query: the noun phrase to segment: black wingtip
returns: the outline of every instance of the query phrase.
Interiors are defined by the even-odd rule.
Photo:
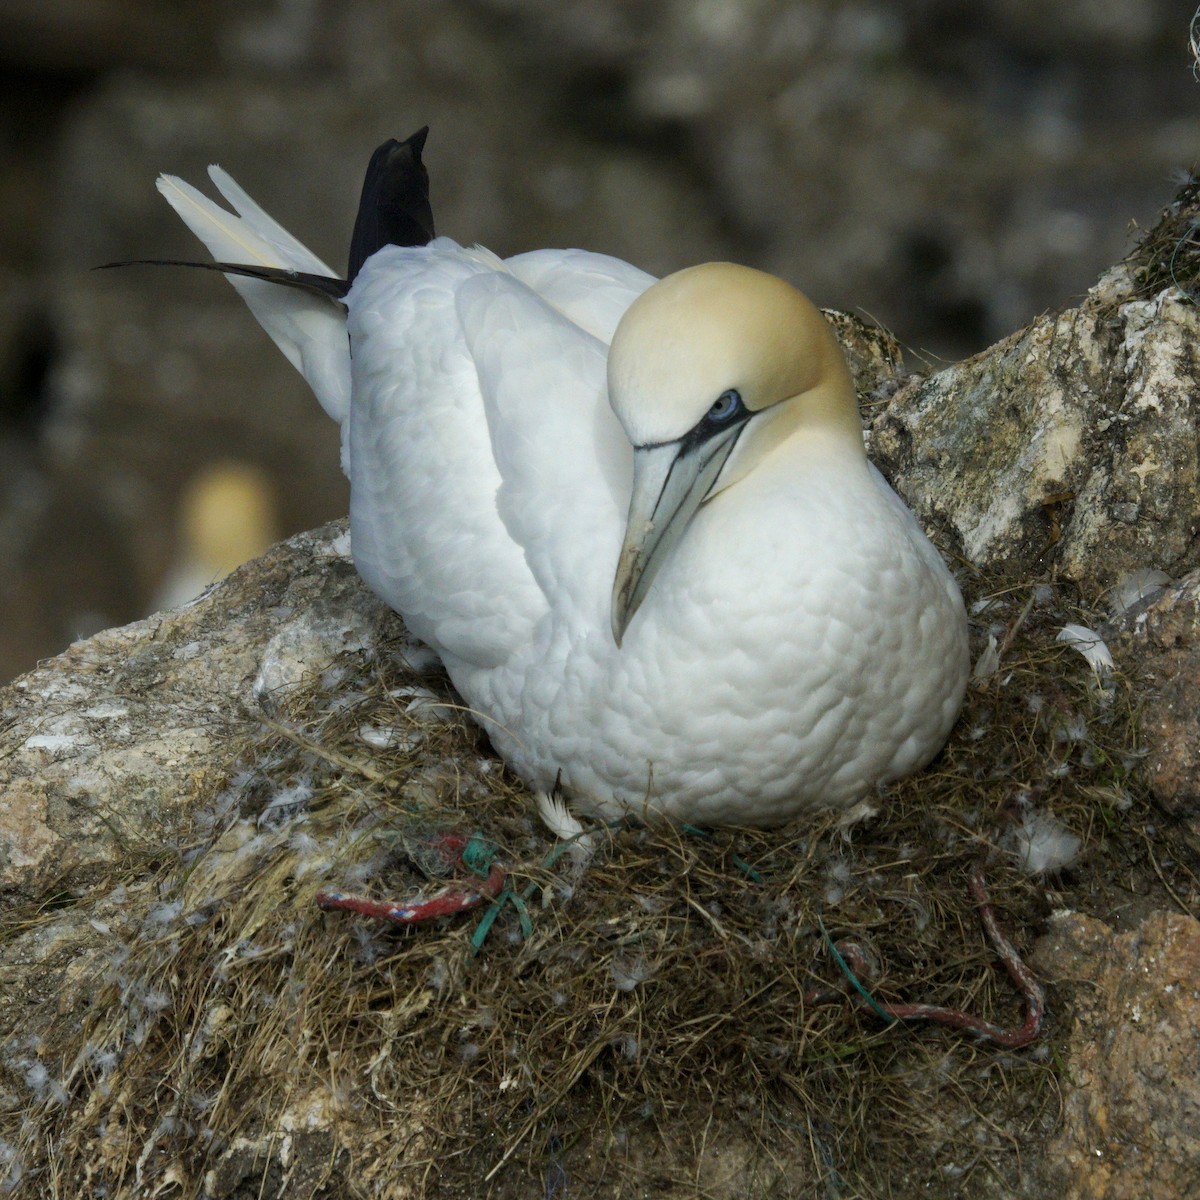
[[[131,266],[158,266],[181,267],[215,271],[225,274],[251,278],[308,292],[340,303],[349,290],[349,282],[338,278],[285,269],[223,262],[199,262],[183,260],[128,260],[97,265],[94,270],[108,269]]]
[[[390,139],[375,150],[366,171],[351,243],[347,277],[352,283],[366,259],[386,245],[409,246],[425,245],[436,236],[430,203],[428,174],[420,157],[430,129],[425,126],[403,141]]]

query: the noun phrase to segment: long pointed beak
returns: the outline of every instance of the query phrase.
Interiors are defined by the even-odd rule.
[[[633,484],[626,531],[615,575],[611,611],[612,632],[619,647],[625,631],[674,545],[680,540],[697,508],[704,502],[730,454],[744,425],[740,423],[698,441],[689,436],[679,441],[635,448]]]

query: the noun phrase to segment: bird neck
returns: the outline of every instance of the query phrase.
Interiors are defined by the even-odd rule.
[[[855,467],[866,468],[867,460],[857,406],[848,377],[844,388],[836,381],[825,383],[775,406],[750,423],[738,442],[710,495],[714,496],[752,473],[757,477],[761,473],[775,475],[775,469],[809,471],[815,463],[823,463],[833,469],[853,472]]]
[[[758,453],[763,456],[777,452],[786,454],[794,450],[797,442],[818,440],[833,452],[840,450],[851,457],[865,459],[862,426],[852,382],[848,370],[843,374],[835,372],[827,375],[814,387],[777,405],[771,420],[765,423],[759,435]]]

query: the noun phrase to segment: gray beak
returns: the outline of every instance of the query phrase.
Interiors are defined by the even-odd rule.
[[[692,434],[678,441],[635,448],[633,486],[626,531],[615,575],[611,611],[612,632],[619,647],[627,627],[645,597],[655,577],[717,479],[745,424],[739,422],[699,440]]]

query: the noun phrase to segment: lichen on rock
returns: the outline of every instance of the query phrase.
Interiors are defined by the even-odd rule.
[[[1064,1048],[1070,1065],[1063,1083],[1063,1121],[1046,1152],[1047,1178],[1060,1186],[1063,1200],[1141,1200],[1145,1197],[1184,1198],[1200,1194],[1200,1077],[1200,924],[1193,918],[1166,912],[1149,916],[1134,933],[1117,934],[1102,922],[1077,913],[1056,913],[1038,950],[1036,965],[1046,979],[1072,992],[1071,1021]]]
[[[0,690],[4,722],[0,743],[0,892],[34,897],[54,885],[74,886],[126,856],[155,855],[163,845],[180,839],[192,816],[191,809],[223,768],[224,755],[255,729],[263,700],[326,665],[347,646],[395,638],[403,629],[396,617],[364,589],[345,557],[344,522],[287,541],[224,583],[220,606],[202,600],[90,638]]]
[[[1043,317],[979,356],[904,387],[873,423],[873,448],[884,471],[923,518],[941,529],[954,549],[975,566],[1033,575],[1057,569],[1093,597],[1134,569],[1152,567],[1178,574],[1195,564],[1200,501],[1200,309],[1172,283],[1148,298],[1139,291],[1136,261],[1130,260],[1107,272],[1078,307]]]

